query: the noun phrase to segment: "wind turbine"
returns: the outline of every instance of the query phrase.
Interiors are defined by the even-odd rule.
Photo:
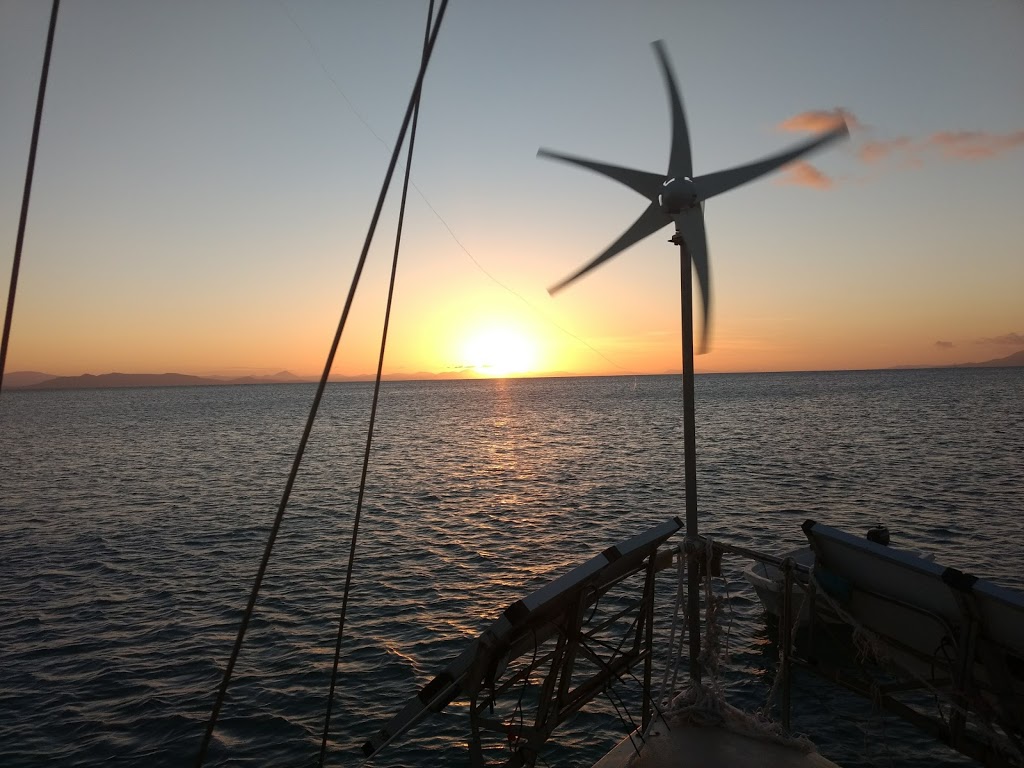
[[[710,307],[710,277],[703,211],[704,201],[769,173],[824,145],[848,135],[848,128],[843,120],[834,128],[777,155],[722,171],[694,177],[688,131],[683,106],[663,42],[659,40],[652,44],[660,63],[669,97],[672,115],[672,141],[667,174],[661,174],[625,168],[543,149],[538,150],[538,156],[564,161],[604,175],[629,187],[649,200],[649,205],[631,226],[604,251],[571,275],[548,289],[552,295],[633,245],[671,223],[675,223],[675,233],[670,241],[680,247],[684,402],[684,449],[686,505],[686,543],[690,557],[688,567],[688,600],[690,663],[690,676],[693,683],[700,684],[699,590],[700,575],[695,565],[699,549],[697,519],[693,361],[693,312],[691,264],[697,274],[701,291],[703,311],[702,352],[707,348]]]

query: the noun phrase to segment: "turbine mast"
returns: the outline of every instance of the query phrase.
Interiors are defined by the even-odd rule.
[[[685,529],[684,550],[687,556],[687,610],[689,641],[689,675],[693,685],[700,685],[701,675],[699,660],[701,646],[700,629],[700,572],[697,559],[702,555],[702,548],[698,546],[698,528],[696,467],[693,319],[693,299],[692,272],[690,255],[677,218],[677,230],[671,241],[679,246],[680,256],[682,337],[682,365],[684,413]]]
[[[653,43],[669,97],[672,125],[672,140],[668,171],[665,175],[622,167],[543,149],[537,155],[572,164],[608,177],[632,189],[648,200],[648,206],[625,232],[601,253],[575,272],[550,288],[549,293],[554,294],[671,222],[675,223],[675,234],[670,241],[680,247],[682,336],[684,400],[684,459],[686,535],[684,544],[688,574],[688,620],[691,684],[700,685],[700,591],[701,571],[699,557],[704,556],[704,549],[698,538],[696,466],[693,323],[693,282],[691,269],[696,270],[702,297],[703,323],[702,352],[707,350],[711,295],[709,263],[703,212],[703,202],[778,169],[806,154],[848,135],[848,127],[840,118],[835,126],[784,152],[744,165],[701,176],[694,176],[688,128],[681,98],[663,41]]]

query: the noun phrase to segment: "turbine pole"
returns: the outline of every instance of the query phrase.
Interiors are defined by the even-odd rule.
[[[690,255],[679,227],[679,219],[676,218],[677,230],[671,242],[678,244],[680,253],[682,333],[684,410],[684,450],[686,529],[684,550],[687,555],[687,606],[691,685],[700,685],[701,673],[699,662],[701,644],[700,635],[700,581],[699,562],[702,552],[698,544],[694,376],[692,271]]]

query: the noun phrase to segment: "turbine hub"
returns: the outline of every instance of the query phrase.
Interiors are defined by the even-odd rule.
[[[658,200],[663,212],[669,215],[678,214],[695,206],[698,202],[697,191],[692,179],[688,177],[670,178],[663,182],[663,188]]]

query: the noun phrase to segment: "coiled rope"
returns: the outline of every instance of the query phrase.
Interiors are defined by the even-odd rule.
[[[449,0],[441,0],[439,11],[428,41],[388,167],[339,321],[282,496],[240,625],[239,630],[226,667],[197,756],[195,765],[199,768],[204,764],[206,755],[246,633],[287,505],[334,361],[382,210],[398,159],[399,152],[410,124],[413,112],[421,91],[425,74]]]

